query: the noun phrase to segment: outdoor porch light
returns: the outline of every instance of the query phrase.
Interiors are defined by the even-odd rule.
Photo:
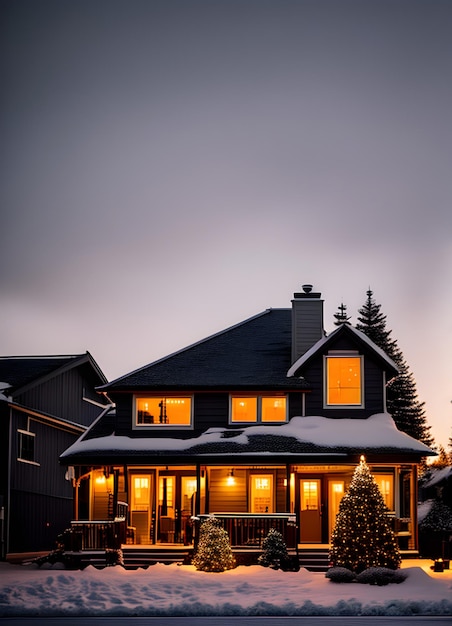
[[[228,486],[232,486],[235,485],[234,469],[231,469],[229,472],[227,479],[227,484]]]

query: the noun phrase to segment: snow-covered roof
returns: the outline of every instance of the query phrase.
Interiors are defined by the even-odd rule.
[[[443,480],[447,480],[448,478],[452,477],[452,465],[442,468],[430,468],[431,475],[422,485],[424,488],[431,487],[442,482]]]
[[[118,436],[114,434],[90,439],[83,436],[60,456],[62,462],[82,461],[84,457],[100,457],[113,456],[119,458],[129,456],[172,455],[193,456],[212,455],[223,455],[234,456],[238,454],[263,455],[291,455],[318,454],[339,455],[372,451],[417,453],[424,456],[434,454],[428,447],[397,429],[391,415],[382,412],[365,419],[335,419],[318,416],[294,417],[287,424],[275,425],[257,425],[238,429],[210,428],[199,436],[187,439],[174,438],[136,437]]]

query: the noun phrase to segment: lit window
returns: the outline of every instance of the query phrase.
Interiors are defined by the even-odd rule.
[[[232,397],[232,409],[231,422],[257,422],[257,397]]]
[[[374,477],[377,484],[382,495],[385,504],[389,510],[394,510],[393,493],[393,476],[389,475],[375,474]]]
[[[331,406],[362,406],[361,357],[347,357],[341,356],[339,357],[326,357],[326,405]]]
[[[23,461],[26,461],[34,463],[35,461],[35,434],[27,431],[18,430],[18,458]]]
[[[191,409],[192,401],[191,397],[168,397],[156,396],[152,397],[136,397],[136,426],[190,426],[192,421],[191,416]]]
[[[231,399],[231,423],[256,423],[260,422],[264,423],[287,422],[287,405],[285,396],[233,396]]]

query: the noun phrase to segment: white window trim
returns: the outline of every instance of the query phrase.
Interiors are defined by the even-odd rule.
[[[20,452],[20,449],[18,449],[17,460],[19,462],[24,463],[29,465],[40,466],[40,463],[36,461],[32,461],[25,459],[24,459],[19,456]],[[16,433],[18,433],[29,436],[36,437],[36,433],[32,432],[31,431],[18,428]]]
[[[171,430],[184,430],[188,431],[194,429],[194,396],[191,394],[172,394],[145,393],[141,394],[134,394],[133,398],[132,417],[132,430],[162,430],[166,431]],[[137,399],[146,398],[190,398],[190,425],[181,424],[183,425],[173,424],[162,424],[158,423],[152,424],[138,424],[137,419]]]
[[[339,410],[346,409],[361,409],[365,408],[365,403],[364,392],[365,388],[364,371],[364,356],[359,354],[357,351],[347,351],[331,351],[327,354],[323,356],[323,378],[324,382],[323,387],[323,408],[332,410],[339,409]],[[328,385],[327,364],[328,358],[340,358],[343,357],[359,358],[360,362],[361,386],[361,400],[359,404],[328,404],[327,400],[328,396]]]
[[[233,393],[229,395],[229,406],[228,425],[246,425],[250,426],[255,425],[275,425],[288,423],[288,415],[289,409],[288,394],[268,394],[264,393],[260,394]],[[257,398],[257,412],[256,421],[242,421],[232,420],[232,398]],[[263,422],[261,418],[262,416],[262,398],[285,398],[286,403],[285,420],[283,421],[267,421]]]

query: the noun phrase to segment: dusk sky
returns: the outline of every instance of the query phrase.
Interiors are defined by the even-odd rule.
[[[66,354],[90,351],[109,381],[271,307],[290,307],[293,293],[309,282],[325,298],[325,330],[332,331],[336,307],[344,301],[353,324],[370,286],[415,377],[435,439],[446,446],[452,431],[452,1],[448,0],[192,0],[2,0],[0,6],[1,267],[0,348],[1,355]]]

